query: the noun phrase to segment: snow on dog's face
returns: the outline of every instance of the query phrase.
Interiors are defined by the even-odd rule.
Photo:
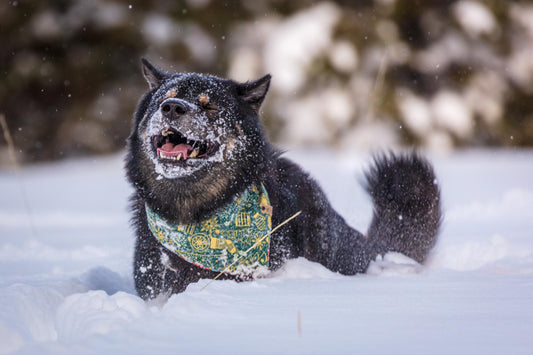
[[[228,162],[238,158],[249,148],[249,135],[242,128],[247,125],[246,118],[253,115],[257,121],[257,112],[268,88],[270,76],[266,76],[255,82],[242,84],[208,75],[188,73],[169,74],[155,67],[149,62],[143,59],[143,71],[152,91],[148,94],[149,102],[145,104],[146,109],[138,125],[137,133],[144,152],[153,164],[155,172],[167,179],[176,179],[189,177],[199,170],[206,169],[212,170],[214,165]]]
[[[151,88],[140,101],[135,113],[134,126],[128,140],[128,154],[126,158],[126,169],[128,178],[136,190],[136,196],[164,218],[177,223],[196,223],[206,218],[216,209],[228,202],[252,183],[260,180],[262,175],[268,172],[272,151],[263,134],[258,112],[269,86],[270,75],[253,82],[239,83],[213,76],[189,73],[167,73],[155,67],[147,60],[143,60],[143,72]]]

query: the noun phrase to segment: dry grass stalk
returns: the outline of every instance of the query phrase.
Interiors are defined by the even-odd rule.
[[[232,263],[229,265],[216,276],[205,285],[201,290],[202,291],[214,281],[217,279],[230,268],[243,258],[245,255],[259,244],[266,238],[273,233],[282,226],[284,225],[301,214],[301,210],[296,213],[288,218],[273,229],[268,233],[266,234],[247,250],[238,258]]]
[[[20,167],[17,160],[15,146],[10,133],[7,121],[4,114],[0,114],[0,124],[2,128],[3,134],[8,147],[8,151],[9,157],[11,161],[12,167],[16,175],[20,190],[22,199],[33,235],[35,237],[37,237],[37,232],[33,220],[33,216],[25,188],[22,179],[20,172]]]

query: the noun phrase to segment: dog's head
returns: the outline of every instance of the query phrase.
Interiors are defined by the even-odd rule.
[[[208,75],[188,73],[168,73],[156,67],[143,58],[143,72],[151,90],[142,98],[136,111],[134,128],[129,138],[128,175],[136,187],[144,191],[147,198],[153,198],[158,203],[165,198],[179,199],[182,205],[193,199],[201,199],[212,202],[225,199],[255,176],[268,159],[270,149],[265,142],[258,116],[258,112],[269,87],[270,74],[254,82],[240,83]]]

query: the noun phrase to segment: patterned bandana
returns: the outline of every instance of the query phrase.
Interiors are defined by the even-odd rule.
[[[220,272],[233,263],[237,258],[242,257],[239,261],[224,272],[235,275],[258,276],[268,273],[270,236],[267,237],[246,254],[243,253],[247,250],[272,229],[271,222],[272,208],[265,188],[262,183],[260,186],[253,185],[227,205],[223,207],[210,218],[196,224],[173,224],[157,214],[145,205],[149,227],[153,235],[164,247],[190,263],[205,269]]]

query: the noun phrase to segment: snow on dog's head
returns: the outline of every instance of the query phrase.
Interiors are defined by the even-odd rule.
[[[127,160],[128,177],[141,193],[145,192],[151,205],[160,206],[170,199],[180,204],[180,208],[186,208],[186,199],[200,201],[224,200],[266,171],[271,151],[264,137],[259,117],[259,109],[269,88],[270,74],[252,82],[240,83],[210,75],[191,73],[170,73],[159,69],[143,58],[143,73],[149,85],[149,90],[140,101],[136,111],[133,131],[128,139],[129,154]]]
[[[151,90],[146,96],[141,119],[138,123],[137,138],[141,141],[144,152],[152,161],[155,171],[167,179],[172,179],[187,176],[202,168],[212,166],[225,160],[230,160],[249,143],[253,132],[245,131],[243,125],[250,125],[247,121],[257,122],[256,114],[268,88],[270,77],[266,76],[253,83],[240,84],[213,76],[193,73],[180,73],[170,74],[155,67],[147,60],[143,59],[143,71]]]

